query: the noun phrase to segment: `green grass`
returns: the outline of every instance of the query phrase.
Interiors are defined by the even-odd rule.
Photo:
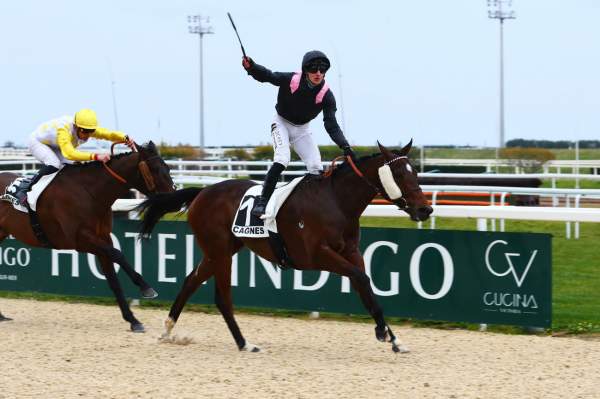
[[[444,158],[467,159],[494,159],[496,155],[496,152],[494,148],[443,148],[425,147],[425,156],[429,158]],[[555,156],[557,160],[571,160],[575,159],[575,149],[549,149]],[[580,160],[595,160],[600,159],[600,149],[580,149],[579,156]],[[418,142],[414,144],[418,147]]]
[[[600,189],[600,181],[580,180],[579,183],[579,189]],[[575,180],[565,179],[556,180],[556,188],[564,188],[573,189],[577,186]],[[552,188],[552,183],[550,179],[544,179],[542,185],[539,187],[546,188]]]

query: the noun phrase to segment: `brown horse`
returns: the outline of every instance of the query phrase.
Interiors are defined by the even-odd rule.
[[[395,203],[415,221],[426,220],[432,211],[417,182],[417,174],[410,164],[407,156],[413,140],[400,151],[391,151],[379,144],[380,153],[362,158],[355,164],[349,160],[327,177],[304,179],[295,189],[277,215],[277,224],[295,268],[324,270],[348,277],[376,324],[376,338],[382,341],[390,340],[394,352],[403,351],[386,322],[372,290],[359,249],[359,217],[378,192]],[[172,193],[153,195],[137,208],[145,212],[141,227],[142,235],[147,236],[161,217],[166,213],[179,211],[184,204],[188,206],[188,221],[203,252],[203,260],[185,280],[165,322],[164,338],[168,337],[188,299],[201,284],[214,275],[216,280],[215,302],[240,350],[259,351],[257,347],[247,342],[242,335],[233,315],[230,280],[232,256],[244,246],[271,262],[278,261],[266,238],[236,238],[231,231],[233,219],[244,192],[255,183],[245,180],[230,180],[205,188],[186,188]]]
[[[58,249],[71,249],[96,255],[100,261],[102,270],[116,298],[124,319],[130,323],[133,332],[144,332],[144,326],[135,317],[129,307],[116,275],[113,262],[119,264],[130,278],[141,289],[142,297],[153,298],[158,295],[130,265],[120,251],[113,247],[110,235],[112,228],[112,212],[111,207],[115,200],[124,196],[130,188],[134,188],[147,195],[154,193],[174,191],[173,181],[170,176],[168,167],[158,153],[155,144],[151,143],[137,147],[138,151],[117,155],[105,164],[96,161],[78,165],[66,165],[39,197],[36,209],[39,221],[52,247]],[[0,242],[11,234],[17,239],[28,245],[36,247],[44,246],[34,233],[28,214],[15,210],[11,204],[0,200]],[[0,191],[4,192],[6,186],[19,176],[12,173],[0,173]]]

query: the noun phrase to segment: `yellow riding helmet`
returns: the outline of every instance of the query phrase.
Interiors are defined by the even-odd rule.
[[[84,129],[94,130],[98,128],[98,123],[96,114],[93,110],[87,109],[82,109],[76,113],[74,118],[74,122],[76,126]]]

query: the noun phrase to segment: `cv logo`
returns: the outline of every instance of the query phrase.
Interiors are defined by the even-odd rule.
[[[533,250],[530,257],[528,262],[521,276],[518,275],[518,273],[513,264],[513,258],[522,256],[518,253],[512,253],[506,252],[504,253],[506,260],[506,270],[499,272],[490,264],[490,258],[489,260],[490,253],[493,247],[498,244],[508,245],[507,241],[501,240],[496,240],[489,244],[486,250],[485,255],[485,259],[486,265],[489,271],[494,275],[499,277],[503,277],[511,273],[513,276],[518,287],[520,287],[525,279],[528,272],[537,254],[538,250]]]

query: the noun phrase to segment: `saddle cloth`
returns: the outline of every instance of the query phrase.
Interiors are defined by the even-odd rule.
[[[60,170],[51,174],[42,176],[38,182],[36,182],[27,195],[27,200],[30,208],[35,212],[36,208],[37,200],[44,190],[56,176]],[[22,177],[18,177],[6,187],[4,195],[0,195],[0,199],[11,203],[15,209],[25,213],[28,212],[27,208],[20,204],[18,202],[14,195],[18,188],[28,178]]]
[[[297,185],[305,176],[301,176],[282,186],[276,189],[270,199],[266,207],[266,211],[263,219],[258,218],[250,213],[255,204],[255,199],[261,194],[262,186],[258,185],[253,186],[246,191],[241,200],[232,225],[232,231],[235,236],[240,237],[245,237],[260,238],[269,237],[269,231],[277,233],[276,216],[278,211]]]

